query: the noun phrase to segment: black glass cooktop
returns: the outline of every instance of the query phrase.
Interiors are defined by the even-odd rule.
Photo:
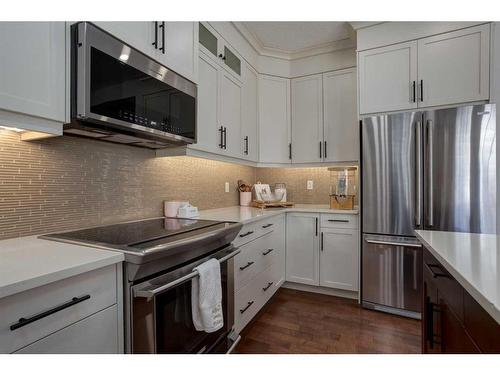
[[[76,242],[100,244],[115,248],[132,250],[134,249],[141,250],[191,236],[195,234],[206,232],[226,227],[229,223],[206,220],[190,219],[168,218],[157,218],[145,220],[118,224],[92,228],[69,232],[59,233],[43,236],[45,238],[51,239],[68,240],[72,242]]]

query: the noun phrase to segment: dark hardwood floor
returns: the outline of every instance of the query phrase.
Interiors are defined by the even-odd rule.
[[[354,300],[281,288],[251,323],[241,333],[242,338],[236,350],[237,353],[270,354],[289,353],[421,353],[421,340],[420,321],[363,309]]]

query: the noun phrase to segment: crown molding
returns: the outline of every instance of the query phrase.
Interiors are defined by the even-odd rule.
[[[286,60],[292,60],[304,58],[336,51],[355,48],[355,38],[351,36],[351,37],[336,41],[329,42],[306,48],[293,51],[289,51],[276,48],[265,47],[260,40],[245,26],[243,22],[232,22],[234,26],[247,41],[255,50],[259,55]]]
[[[357,31],[357,30],[373,26],[379,24],[384,23],[384,21],[370,22],[366,21],[352,21],[354,22],[349,22],[349,23],[354,30]]]

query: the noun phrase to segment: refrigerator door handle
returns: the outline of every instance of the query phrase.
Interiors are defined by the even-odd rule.
[[[382,245],[399,246],[406,247],[421,248],[423,244],[415,243],[409,243],[403,242],[389,241],[375,240],[371,240],[367,239],[366,242],[371,244]]]
[[[433,182],[433,124],[432,120],[428,119],[427,122],[427,169],[428,173],[427,180],[427,225],[432,228],[433,224]]]
[[[418,121],[415,128],[416,134],[415,157],[415,161],[416,167],[415,169],[416,173],[415,184],[416,182],[415,191],[415,227],[420,228],[422,224],[422,172],[422,122]]]

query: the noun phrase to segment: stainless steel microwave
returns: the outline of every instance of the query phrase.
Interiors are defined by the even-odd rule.
[[[165,67],[156,61],[97,27],[90,22],[81,22],[72,26],[72,49],[71,54],[72,84],[71,123],[65,126],[64,133],[154,149],[183,145],[196,142],[196,105],[197,89],[195,84]]]

